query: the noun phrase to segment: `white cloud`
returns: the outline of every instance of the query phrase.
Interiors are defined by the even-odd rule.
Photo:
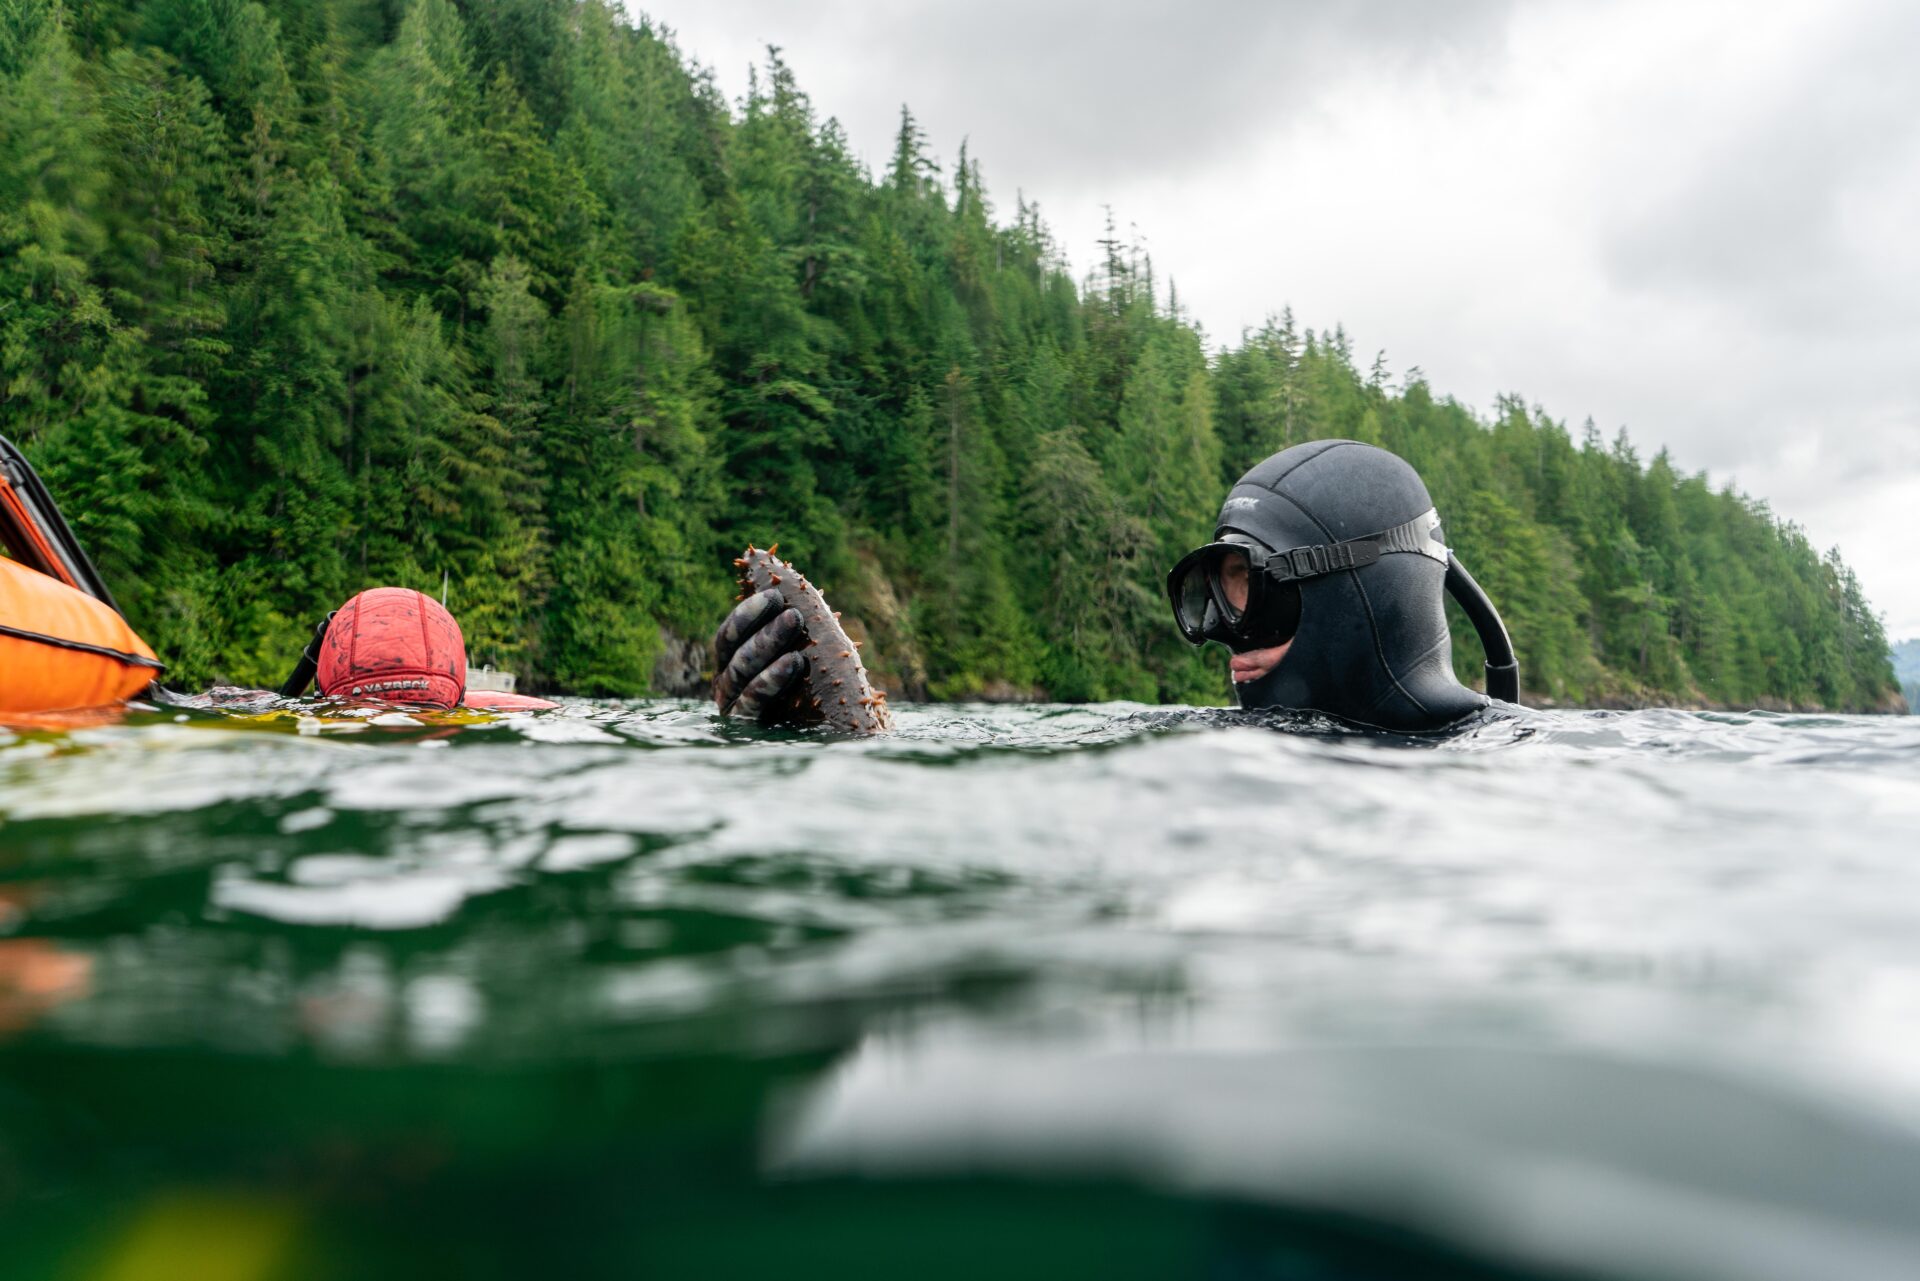
[[[1059,238],[1085,264],[1110,202],[1178,282],[1184,304],[1221,340],[1289,302],[1305,325],[1344,323],[1364,356],[1383,347],[1395,368],[1421,364],[1436,388],[1482,407],[1515,390],[1574,424],[1626,425],[1646,455],[1666,444],[1680,466],[1733,480],[1847,555],[1895,636],[1920,635],[1920,572],[1902,552],[1905,518],[1920,510],[1920,82],[1920,10],[1897,0],[1676,4],[1648,0],[1447,6],[1401,0],[1335,5],[1226,0],[1184,7],[1071,0],[896,0],[892,3],[657,0],[646,7],[735,93],[766,43],[779,44],[823,114],[838,115],[870,162],[885,157],[903,100],[948,157],[966,136],[1003,206],[1018,188],[1041,203]]]

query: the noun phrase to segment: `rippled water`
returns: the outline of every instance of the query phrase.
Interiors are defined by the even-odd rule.
[[[184,1256],[201,1276],[1212,1276],[1915,1277],[1920,1268],[1920,720],[1672,713],[1526,713],[1440,741],[1364,739],[1316,722],[1130,708],[902,708],[894,737],[863,742],[735,728],[691,703],[584,704],[506,719],[164,709],[89,729],[0,731],[0,1235],[14,1276],[124,1276]]]

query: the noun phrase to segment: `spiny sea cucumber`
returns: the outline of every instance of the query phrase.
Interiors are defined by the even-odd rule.
[[[799,611],[808,639],[804,652],[809,660],[806,692],[800,696],[802,720],[853,733],[869,734],[893,728],[885,693],[873,687],[860,656],[858,643],[850,639],[820,591],[789,563],[776,557],[778,543],[766,550],[749,547],[735,563],[743,596],[771,589],[779,594],[785,606]]]

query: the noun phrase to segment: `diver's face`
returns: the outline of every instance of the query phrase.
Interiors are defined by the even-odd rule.
[[[1291,639],[1279,645],[1234,652],[1230,662],[1230,673],[1234,682],[1243,683],[1260,679],[1277,667],[1291,647]],[[1218,579],[1221,592],[1235,613],[1243,613],[1247,609],[1250,595],[1250,568],[1247,558],[1230,556],[1221,560]]]
[[[1221,589],[1235,613],[1243,613],[1247,607],[1249,596],[1249,571],[1247,561],[1237,556],[1228,556],[1220,568],[1220,583]]]

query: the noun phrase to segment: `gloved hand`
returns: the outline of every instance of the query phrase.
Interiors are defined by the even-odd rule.
[[[714,639],[714,699],[723,715],[755,719],[766,725],[800,722],[802,700],[796,697],[803,690],[809,661],[801,651],[808,639],[799,611],[784,607],[780,593],[768,589],[741,600],[722,623]]]

